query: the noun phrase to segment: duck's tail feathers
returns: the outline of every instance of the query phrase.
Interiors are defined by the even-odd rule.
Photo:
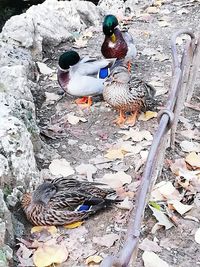
[[[93,213],[95,213],[99,211],[110,207],[114,204],[116,204],[120,202],[121,202],[121,200],[115,199],[103,199],[102,201],[95,205],[91,206],[90,205],[90,209],[89,211]]]
[[[146,90],[147,92],[148,98],[152,98],[153,99],[155,97],[156,91],[154,87],[148,83],[145,83]]]

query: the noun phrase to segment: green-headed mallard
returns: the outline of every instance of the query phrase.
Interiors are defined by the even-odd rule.
[[[128,65],[128,69],[130,72],[131,67],[131,63],[132,61],[136,56],[137,51],[132,37],[129,32],[123,32],[119,30],[118,23],[119,25],[117,18],[113,15],[108,15],[104,18],[103,27],[103,31],[105,35],[105,38],[101,48],[102,55],[106,58],[110,58],[125,59],[125,61]]]
[[[57,178],[51,181],[46,181],[42,184],[38,186],[32,194],[28,193],[23,196],[22,202],[22,206],[28,220],[35,225],[61,225],[70,224],[74,222],[79,221],[98,211],[107,207],[116,202],[120,201],[109,199],[109,195],[114,193],[115,191],[111,189],[101,189],[97,187],[100,183],[81,182],[71,178]]]
[[[88,103],[84,105],[86,107],[92,105],[92,96],[102,94],[103,88],[103,83],[104,79],[108,76],[109,72],[109,68],[113,67],[116,59],[100,59],[98,60],[93,58],[85,57],[81,59],[78,53],[74,51],[70,50],[62,54],[59,59],[59,64],[58,71],[57,75],[59,84],[64,91],[71,95],[79,97],[84,97],[76,100],[77,105],[78,104]]]
[[[127,123],[133,126],[135,123],[137,118],[137,114],[143,109],[145,109],[147,105],[151,102],[153,102],[153,98],[155,94],[155,90],[152,86],[145,82],[135,77],[131,76],[126,67],[121,65],[114,69],[104,83],[103,97],[105,101],[120,112],[120,115],[116,122],[119,125],[124,123],[126,119],[125,113],[130,111],[131,115],[127,121]]]

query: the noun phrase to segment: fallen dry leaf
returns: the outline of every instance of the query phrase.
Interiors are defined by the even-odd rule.
[[[195,240],[199,245],[200,243],[200,228],[196,231],[195,236]]]
[[[159,12],[159,9],[158,8],[154,6],[149,6],[151,7],[148,7],[145,11],[150,14],[155,14]]]
[[[126,156],[129,156],[134,154],[134,155],[139,153],[145,146],[150,145],[148,144],[144,144],[138,143],[135,145],[130,141],[119,141],[118,143],[114,145],[114,147],[109,149],[106,154],[105,157],[111,160],[119,159],[123,159],[125,155]]]
[[[33,251],[32,249],[28,249],[24,244],[20,243],[19,246],[20,246],[16,253],[17,256],[20,263],[20,266],[34,266],[33,261],[32,255]]]
[[[162,27],[167,27],[172,25],[168,22],[163,20],[164,21],[158,21],[159,26]]]
[[[157,256],[154,252],[151,252],[145,251],[142,256],[142,257],[144,264],[145,267],[169,267],[168,263],[167,263]]]
[[[200,152],[200,145],[199,143],[185,140],[180,143],[181,149],[185,152]]]
[[[193,167],[200,168],[200,155],[194,152],[192,152],[188,154],[185,159],[186,162]]]
[[[73,47],[78,48],[82,48],[87,47],[88,40],[83,38],[84,37],[80,37],[77,39],[76,40],[73,45]]]
[[[95,150],[97,148],[95,146],[91,145],[84,144],[80,146],[80,149],[84,152],[91,152]]]
[[[170,221],[165,213],[149,205],[149,208],[153,211],[153,215],[154,215],[158,222],[156,225],[164,226],[167,229],[169,229],[175,225]]]
[[[154,186],[152,191],[151,194],[150,200],[154,201],[171,200],[175,199],[176,200],[181,200],[182,198],[182,197],[178,191],[172,184],[170,181],[162,181]]]
[[[84,163],[81,164],[75,168],[78,173],[82,175],[86,175],[87,176],[87,180],[90,182],[94,182],[93,181],[92,175],[96,173],[97,172],[97,168],[94,165],[90,164],[82,164]]]
[[[170,168],[173,173],[178,176],[180,175],[180,170],[187,170],[187,167],[184,159],[182,158],[180,159],[176,159],[175,162],[174,162],[170,164]]]
[[[145,130],[139,131],[140,130],[135,130],[132,128],[128,129],[130,130],[120,131],[118,132],[124,134],[123,139],[124,140],[132,139],[133,141],[138,142],[143,140],[144,139],[150,141],[154,140],[153,139],[153,137],[150,132]]]
[[[50,265],[54,263],[61,263],[67,260],[68,256],[68,251],[64,245],[62,244],[58,244],[46,245],[45,243],[41,246],[34,252],[33,257],[34,264],[38,267],[45,267]]]
[[[123,159],[125,154],[128,153],[120,148],[117,149],[109,149],[107,153],[106,152],[105,157],[112,160],[119,159]]]
[[[75,171],[73,169],[70,165],[70,163],[65,160],[67,159],[62,158],[60,159],[54,159],[49,166],[49,168],[50,172],[54,175],[64,175],[62,176],[66,177],[70,175],[74,174]]]
[[[153,54],[152,58],[154,61],[158,61],[162,62],[170,59],[169,58],[167,55],[166,55],[159,53],[158,53],[154,55]]]
[[[167,86],[164,86],[164,81],[162,81],[159,79],[155,77],[154,77],[150,80],[150,84],[156,89],[156,96],[158,96],[166,94],[168,91],[168,90]]]
[[[102,257],[97,255],[92,255],[94,256],[90,256],[86,259],[85,263],[88,265],[91,263],[99,263],[104,259]]]
[[[45,92],[46,100],[46,102],[51,102],[52,100],[52,102],[56,101],[61,97],[57,94],[53,93]]]
[[[131,176],[126,174],[125,172],[121,171],[118,172],[113,174],[114,173],[105,174],[102,179],[99,179],[99,181],[103,183],[108,185],[113,188],[117,188],[121,187],[125,184],[130,184],[132,180]]]
[[[67,119],[70,124],[75,125],[80,121],[82,122],[86,122],[87,120],[85,118],[73,115],[73,113],[69,113],[68,115],[67,113]]]
[[[124,200],[117,205],[118,208],[126,210],[131,210],[133,208],[133,204],[131,200],[130,202],[128,195]]]
[[[49,78],[49,79],[53,81],[57,81],[58,77],[57,79],[57,73],[54,73],[50,75]]]
[[[45,230],[50,233],[52,234],[52,235],[57,233],[57,228],[54,226],[35,226],[31,228],[31,233],[40,232],[44,231]]]
[[[78,227],[82,225],[83,223],[83,221],[78,221],[80,222],[76,222],[66,225],[64,225],[64,228],[67,229],[73,229]]]
[[[55,71],[50,68],[44,63],[40,62],[36,62],[37,65],[40,73],[44,75],[49,75],[53,73]]]
[[[156,242],[152,241],[147,238],[146,238],[139,244],[139,248],[144,251],[150,251],[157,252],[161,252],[162,249],[161,248]]]
[[[101,246],[104,246],[110,248],[115,242],[116,241],[120,238],[119,237],[117,234],[111,233],[112,234],[107,234],[101,237],[102,236],[98,237],[93,237],[93,241],[96,245],[97,244]]]
[[[161,185],[158,188],[159,192],[168,200],[170,200],[174,199],[178,200],[182,199],[182,197],[178,191],[172,184],[170,181],[164,182],[164,181],[158,184]]]
[[[172,200],[167,202],[172,205],[175,210],[180,214],[182,215],[184,214],[193,208],[193,205],[185,205],[180,202],[181,201],[176,200]]]
[[[143,121],[147,121],[153,118],[157,117],[157,112],[150,111],[146,111],[146,112],[141,114],[138,119],[139,120]]]

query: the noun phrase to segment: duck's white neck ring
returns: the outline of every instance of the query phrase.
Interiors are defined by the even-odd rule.
[[[63,69],[59,66],[58,65],[59,70],[61,70],[63,72],[69,72],[69,69]]]

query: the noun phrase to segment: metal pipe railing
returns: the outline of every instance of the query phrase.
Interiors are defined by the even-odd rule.
[[[158,113],[158,117],[159,123],[158,128],[154,136],[150,149],[143,174],[139,191],[136,200],[135,208],[131,211],[126,240],[120,252],[114,256],[109,256],[104,259],[99,267],[127,267],[131,260],[131,266],[134,266],[137,257],[138,245],[140,234],[141,225],[145,209],[151,189],[157,178],[158,174],[162,169],[165,151],[167,146],[167,140],[169,136],[167,133],[172,128],[175,135],[179,115],[182,107],[181,104],[184,103],[188,89],[184,90],[184,96],[181,89],[183,85],[183,77],[184,77],[184,83],[188,83],[189,77],[193,77],[191,71],[192,70],[191,66],[192,62],[197,62],[200,54],[200,41],[196,42],[195,36],[190,30],[180,30],[173,35],[171,41],[171,46],[173,61],[173,73],[172,80],[166,107]],[[182,57],[181,62],[179,62],[176,44],[176,38],[182,34],[186,34],[190,36],[190,40],[186,45]],[[188,73],[186,78],[183,74]]]

